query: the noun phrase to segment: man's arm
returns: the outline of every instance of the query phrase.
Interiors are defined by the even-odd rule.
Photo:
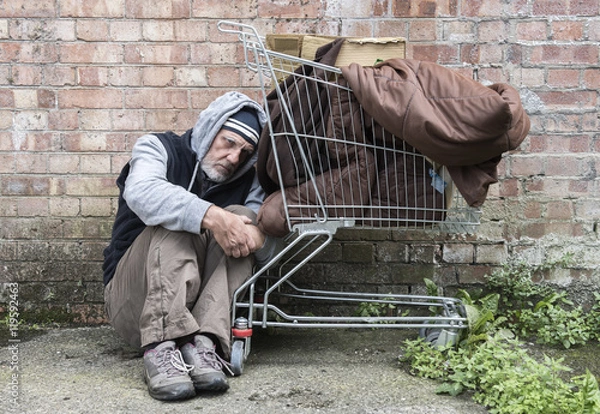
[[[131,169],[125,184],[124,197],[132,211],[148,226],[155,226],[159,225],[173,231],[186,231],[192,233],[199,234],[202,220],[205,213],[211,204],[180,186],[170,183],[167,179],[167,153],[163,145],[155,135],[146,135],[138,139],[132,150]]]

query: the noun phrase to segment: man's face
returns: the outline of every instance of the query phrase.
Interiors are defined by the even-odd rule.
[[[210,180],[219,183],[226,181],[234,173],[238,166],[245,162],[253,154],[254,150],[253,146],[238,134],[222,128],[217,134],[211,146],[202,161],[201,166],[203,170]]]

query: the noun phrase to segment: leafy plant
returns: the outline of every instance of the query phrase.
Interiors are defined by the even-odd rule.
[[[586,318],[581,307],[573,307],[573,303],[567,299],[565,292],[557,293],[555,292],[537,303],[533,309],[526,309],[521,312],[519,319],[521,331],[524,335],[535,335],[539,343],[551,345],[561,345],[567,349],[574,345],[582,345],[588,342],[592,333],[592,329],[586,322]],[[567,310],[564,306],[571,307]]]
[[[393,316],[393,311],[397,308],[393,303],[375,302],[361,302],[358,307],[357,311],[355,312],[355,316],[366,317],[370,317]]]
[[[561,344],[566,348],[586,342],[593,337],[598,339],[600,324],[600,294],[595,293],[596,302],[588,313],[584,314],[581,307],[574,307],[563,292],[556,292],[548,286],[538,286],[533,283],[532,274],[541,269],[547,270],[556,264],[536,266],[534,270],[521,262],[514,266],[508,265],[491,277],[492,285],[501,291],[481,296],[478,292],[473,295],[464,290],[459,291],[459,295],[466,309],[470,328],[458,347],[437,348],[422,339],[405,341],[403,360],[410,363],[410,372],[415,375],[440,381],[437,392],[457,395],[471,389],[475,401],[486,406],[491,414],[579,414],[600,413],[600,391],[597,380],[590,372],[567,381],[563,379],[571,369],[563,364],[563,359],[553,359],[546,356],[541,362],[530,356],[522,342],[515,337],[509,328],[516,328],[518,333],[526,336],[535,335],[539,341],[548,344]],[[514,310],[503,306],[517,304],[523,308]],[[433,289],[435,285],[430,280],[426,288]]]

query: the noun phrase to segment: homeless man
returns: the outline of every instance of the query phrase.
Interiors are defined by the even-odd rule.
[[[180,136],[172,132],[142,136],[133,147],[132,156],[116,181],[120,190],[119,203],[111,241],[104,253],[105,310],[113,328],[130,345],[144,349],[144,377],[151,397],[162,400],[175,400],[193,397],[198,390],[225,391],[229,386],[224,372],[230,352],[230,306],[234,291],[251,275],[254,260],[264,264],[274,253],[276,240],[264,235],[253,223],[264,196],[255,174],[256,148],[266,116],[258,103],[237,92],[230,92],[218,98],[202,111],[194,127]]]

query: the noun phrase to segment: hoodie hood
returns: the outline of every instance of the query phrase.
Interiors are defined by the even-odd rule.
[[[208,151],[215,137],[229,117],[245,107],[249,107],[255,109],[263,129],[267,121],[266,115],[262,107],[256,102],[245,95],[235,91],[231,91],[219,97],[210,104],[206,109],[201,112],[197,121],[192,130],[191,143],[192,149],[197,153],[197,167]],[[255,151],[251,157],[243,164],[241,164],[233,175],[228,181],[234,180],[238,177],[243,174],[256,163],[257,157],[257,151]]]

